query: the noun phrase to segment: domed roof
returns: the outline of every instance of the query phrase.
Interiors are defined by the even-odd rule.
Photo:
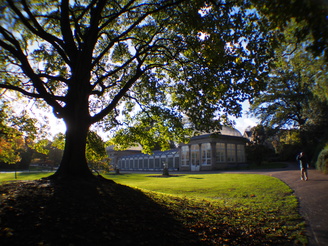
[[[221,131],[214,132],[210,133],[203,133],[197,134],[192,137],[192,139],[199,139],[209,137],[214,134],[215,135],[230,136],[235,137],[239,137],[243,138],[242,134],[236,129],[231,127],[226,126],[222,126],[222,127]]]
[[[233,136],[242,137],[242,135],[237,129],[230,127],[226,126],[222,126],[222,128],[220,132],[222,135]]]

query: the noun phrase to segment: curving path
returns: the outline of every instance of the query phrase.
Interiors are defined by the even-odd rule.
[[[300,206],[300,213],[305,218],[307,225],[307,230],[309,242],[309,246],[328,246],[328,175],[325,175],[314,169],[308,169],[309,181],[302,181],[300,178],[300,172],[297,164],[289,164],[289,167],[285,169],[273,170],[268,170],[250,171],[246,173],[257,173],[272,176],[278,178],[287,184],[290,188],[294,190],[296,196],[298,197]]]

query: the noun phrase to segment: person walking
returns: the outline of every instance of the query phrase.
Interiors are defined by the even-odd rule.
[[[296,160],[297,160],[300,167],[301,173],[301,180],[305,180],[306,182],[308,179],[308,174],[307,170],[308,166],[307,160],[305,155],[304,152],[299,152],[301,153],[297,156]]]

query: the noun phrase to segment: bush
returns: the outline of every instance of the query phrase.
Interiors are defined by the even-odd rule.
[[[252,145],[246,146],[246,157],[248,162],[254,163],[259,166],[265,161],[267,161],[271,160],[274,155],[274,150],[264,145],[260,144],[254,144]]]
[[[317,169],[326,174],[328,174],[328,145],[325,146],[325,147],[320,153],[317,160],[316,165]]]
[[[299,152],[303,150],[308,154],[308,152],[307,151],[302,149],[301,145],[299,144],[284,144],[279,154],[279,161],[291,161],[295,162],[296,156]]]

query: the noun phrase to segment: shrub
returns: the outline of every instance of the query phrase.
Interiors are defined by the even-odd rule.
[[[307,152],[305,153],[309,153],[305,150],[303,150],[300,144],[284,144],[279,154],[279,160],[282,161],[291,161],[295,162],[296,158],[296,155],[302,150]]]
[[[317,169],[326,174],[328,174],[328,143],[325,147],[320,153],[317,160],[316,165]]]
[[[264,145],[260,144],[251,144],[253,145],[246,146],[246,155],[247,161],[252,163],[256,163],[256,165],[260,166],[264,161],[268,161],[272,159],[272,156],[274,156],[274,150]]]

